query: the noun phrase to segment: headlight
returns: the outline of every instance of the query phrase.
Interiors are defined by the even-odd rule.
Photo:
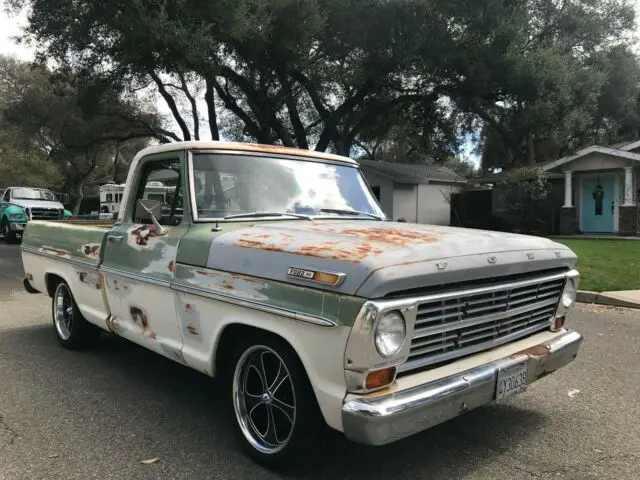
[[[578,284],[579,282],[579,273],[574,270],[567,274],[567,278],[565,286],[562,292],[557,310],[555,316],[558,317],[564,317],[574,305],[576,300]]]
[[[386,358],[397,354],[400,350],[405,339],[406,329],[404,317],[399,311],[392,311],[383,315],[379,321],[375,333],[375,345],[377,350],[380,355]]]

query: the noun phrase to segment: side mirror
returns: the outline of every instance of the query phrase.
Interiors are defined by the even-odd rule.
[[[156,217],[162,215],[162,208],[163,204],[159,201],[149,200],[138,200],[137,206],[141,208],[136,209],[136,218],[149,218],[154,226],[156,234],[161,236],[166,234],[167,230],[162,226],[161,226]]]

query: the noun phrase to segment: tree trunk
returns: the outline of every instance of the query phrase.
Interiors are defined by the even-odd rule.
[[[215,98],[214,87],[212,83],[209,79],[205,79],[206,86],[205,97],[205,101],[207,105],[209,126],[211,134],[211,140],[217,141],[220,139],[219,130],[217,122],[217,116],[215,106]]]
[[[528,134],[527,132],[527,165],[531,166],[536,164],[534,145],[534,137],[533,133],[529,132]]]
[[[84,197],[84,180],[82,180],[75,186],[76,196],[77,196],[73,210],[73,212],[74,216],[75,216],[79,215],[80,207],[81,207],[81,203]]]

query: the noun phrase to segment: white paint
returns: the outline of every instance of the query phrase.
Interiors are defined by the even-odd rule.
[[[185,334],[185,343],[182,351],[186,364],[195,369],[215,376],[213,366],[215,362],[214,353],[221,334],[225,327],[231,324],[243,324],[272,332],[282,337],[294,348],[301,360],[315,393],[324,418],[327,424],[336,430],[343,431],[341,411],[346,391],[344,367],[344,357],[345,347],[351,328],[341,326],[329,328],[317,326],[302,322],[186,293],[176,293],[178,306],[190,306],[189,311],[177,311],[182,323],[194,323],[194,318],[198,318],[198,335],[202,339],[190,338]]]
[[[625,173],[624,182],[624,206],[634,206],[633,197],[633,166],[626,166],[624,169]]]
[[[564,207],[568,208],[573,206],[572,203],[572,171],[565,171],[565,188],[564,192],[565,194]]]

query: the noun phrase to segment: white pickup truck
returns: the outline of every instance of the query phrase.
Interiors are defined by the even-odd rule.
[[[210,376],[221,377],[240,441],[254,459],[269,465],[288,460],[300,447],[313,447],[315,422],[322,421],[354,442],[381,446],[424,430],[484,404],[507,401],[532,382],[570,363],[576,357],[583,337],[566,326],[567,315],[574,304],[579,276],[574,253],[564,246],[543,238],[485,231],[388,222],[353,159],[333,155],[271,146],[215,142],[182,142],[148,148],[137,154],[130,168],[121,209],[116,223],[65,220],[28,222],[22,244],[26,290],[51,296],[54,331],[61,346],[72,349],[88,346],[104,329]],[[149,200],[144,191],[159,181],[176,189],[167,202]]]

